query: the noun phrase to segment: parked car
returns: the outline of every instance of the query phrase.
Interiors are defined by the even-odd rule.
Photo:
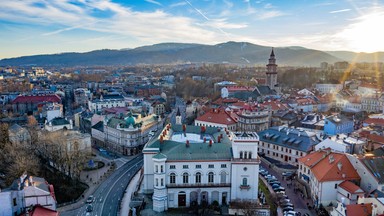
[[[88,204],[86,208],[87,213],[88,212],[92,212],[93,210],[93,206],[90,204]]]
[[[294,208],[292,207],[286,207],[284,208],[283,209],[283,213],[291,211],[294,211]]]
[[[276,192],[283,191],[285,191],[285,188],[280,186],[280,187],[272,189]]]
[[[279,188],[281,186],[278,184],[274,184],[270,187],[272,187],[272,189]]]
[[[295,211],[288,211],[284,213],[284,216],[296,216],[297,215]]]
[[[272,181],[268,183],[271,185],[278,184],[280,187],[281,183],[280,182],[276,180],[277,181]]]
[[[283,171],[282,176],[287,177],[291,176],[295,173],[291,171],[286,171],[288,172],[284,172]]]
[[[94,202],[94,198],[95,199],[93,195],[91,195],[87,198],[86,203],[90,203]]]
[[[290,201],[290,199],[281,199],[280,202],[282,204],[291,202]]]

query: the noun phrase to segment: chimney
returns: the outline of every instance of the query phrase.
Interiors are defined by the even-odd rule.
[[[339,163],[338,161],[337,166],[339,170],[340,172],[342,168],[342,163],[340,161]]]

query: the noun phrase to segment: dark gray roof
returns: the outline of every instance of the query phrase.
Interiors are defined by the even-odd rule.
[[[256,91],[257,92],[253,91],[255,92],[247,91],[239,91],[234,93],[233,97],[241,100],[249,100],[247,99],[252,98],[252,100],[258,99],[257,98],[261,95]]]
[[[276,93],[276,92],[270,89],[269,86],[263,85],[257,85],[255,90],[254,89],[254,93],[256,91],[260,93],[259,94],[264,96],[271,95],[275,95]]]
[[[94,129],[98,130],[102,132],[104,132],[104,126],[103,121],[100,121],[93,126],[91,127]]]
[[[384,158],[382,157],[365,157],[367,158],[362,158],[361,160],[367,168],[374,176],[378,181],[380,185],[384,183]]]
[[[121,95],[119,94],[106,94],[108,95],[103,95],[103,99],[106,100],[121,100],[125,98]]]
[[[305,152],[311,151],[312,147],[322,141],[322,140],[318,138],[314,132],[310,132],[302,130],[295,129],[282,126],[278,126],[276,127],[272,127],[266,130],[257,133],[260,137],[260,141],[273,144]]]
[[[52,118],[51,122],[53,126],[65,125],[70,124],[70,122],[64,118],[58,117],[53,119]]]

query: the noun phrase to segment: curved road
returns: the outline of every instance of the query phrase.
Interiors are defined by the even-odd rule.
[[[131,180],[138,170],[142,169],[143,163],[143,154],[141,154],[126,163],[112,174],[103,182],[99,186],[92,195],[95,197],[95,201],[92,203],[93,211],[88,215],[95,216],[116,216],[118,213],[119,206],[125,190]],[[85,216],[87,212],[86,213],[86,208],[87,204],[84,203],[84,206],[80,207],[80,208],[64,212],[60,212],[60,216]]]

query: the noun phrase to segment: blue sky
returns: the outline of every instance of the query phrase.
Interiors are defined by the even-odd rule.
[[[4,58],[28,55],[69,52],[82,52],[99,49],[115,49],[130,48],[164,42],[175,42],[213,44],[229,41],[244,41],[267,46],[300,46],[322,50],[345,50],[370,52],[377,51],[384,51],[384,28],[382,23],[384,19],[384,0],[347,0],[327,1],[305,0],[277,0],[273,1],[263,0],[7,0],[0,0],[2,7],[0,11],[0,58]]]

